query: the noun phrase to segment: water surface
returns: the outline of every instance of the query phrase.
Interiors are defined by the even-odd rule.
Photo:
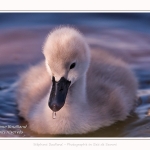
[[[97,131],[90,133],[79,135],[56,135],[56,137],[150,137],[150,64],[150,19],[150,14],[140,13],[126,13],[122,14],[94,13],[89,14],[67,13],[60,14],[60,13],[47,14],[43,13],[18,13],[20,14],[12,13],[1,13],[0,16],[0,137],[51,137],[51,135],[41,135],[33,132],[28,128],[28,124],[24,119],[19,118],[18,113],[15,96],[15,83],[18,81],[20,73],[25,70],[30,66],[35,64],[44,59],[43,55],[41,52],[44,40],[50,30],[59,25],[70,25],[79,29],[85,36],[90,46],[91,50],[94,49],[98,50],[102,49],[126,61],[134,72],[138,80],[139,84],[138,96],[140,96],[139,105],[133,113],[124,121],[120,121],[108,127],[101,128]]]

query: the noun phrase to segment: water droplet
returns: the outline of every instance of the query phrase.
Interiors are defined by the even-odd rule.
[[[55,119],[56,119],[56,112],[53,112],[52,114],[52,118]]]

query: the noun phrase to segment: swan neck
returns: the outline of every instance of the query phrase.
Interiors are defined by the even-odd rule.
[[[81,102],[85,102],[86,100],[86,75],[84,75],[74,83],[70,88],[69,94],[69,98],[75,100],[77,103],[77,101]]]

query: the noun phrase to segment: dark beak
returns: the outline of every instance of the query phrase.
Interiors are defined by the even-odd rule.
[[[55,81],[55,77],[53,77],[52,80],[52,89],[50,95],[49,101],[48,104],[51,110],[55,112],[58,111],[64,106],[66,97],[68,92],[69,87],[71,83],[72,82],[67,80],[63,77],[57,82]]]

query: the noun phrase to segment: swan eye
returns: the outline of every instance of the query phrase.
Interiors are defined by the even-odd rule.
[[[76,65],[76,63],[72,63],[70,66],[70,69],[73,69]]]

